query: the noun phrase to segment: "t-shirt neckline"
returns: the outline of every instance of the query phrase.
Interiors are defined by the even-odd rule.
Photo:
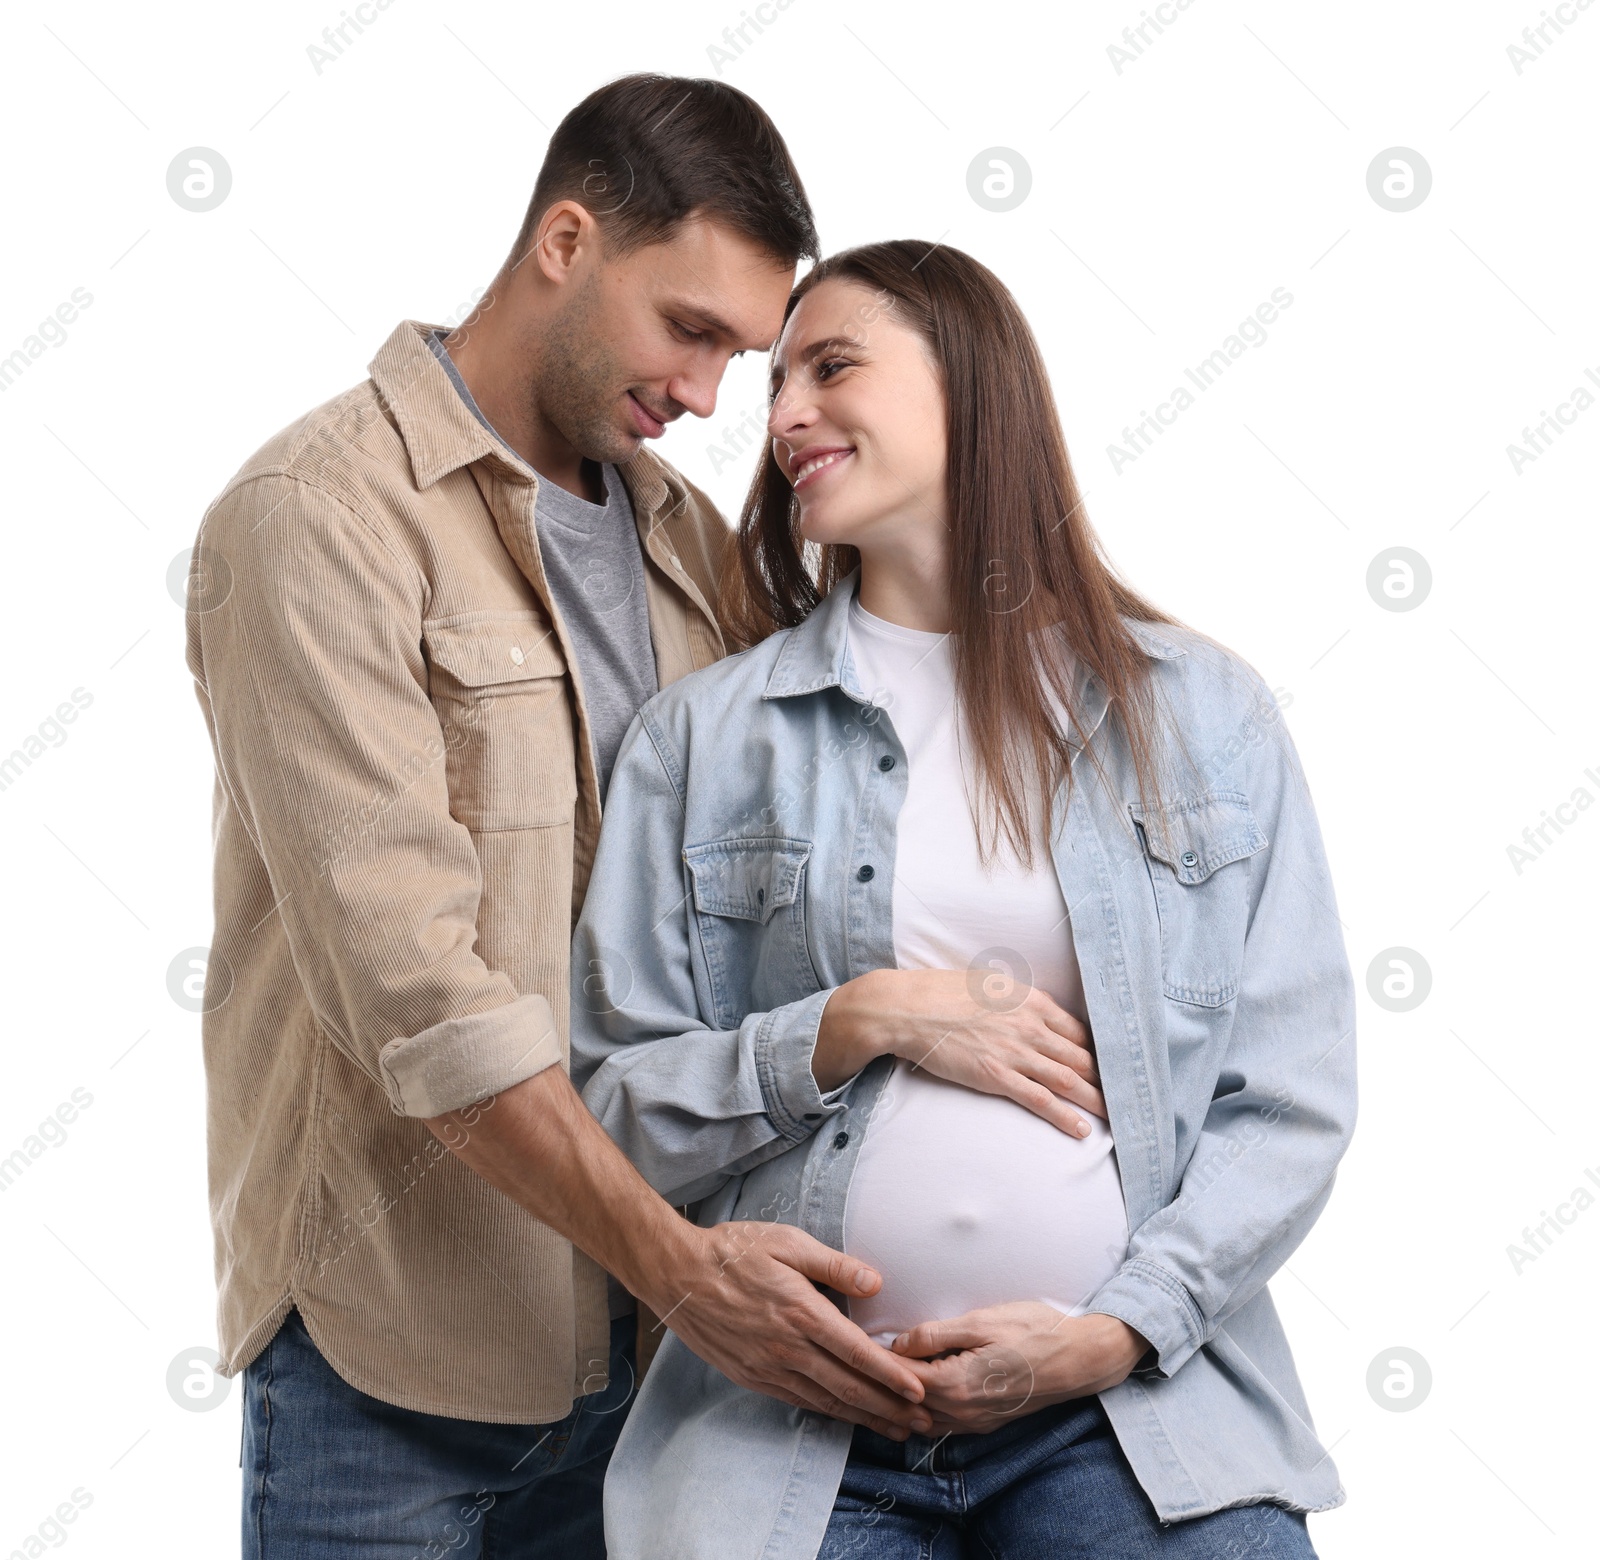
[[[862,606],[858,595],[852,597],[850,605],[850,618],[852,625],[883,639],[926,648],[948,639],[952,636],[947,632],[921,630],[898,624],[877,616]]]

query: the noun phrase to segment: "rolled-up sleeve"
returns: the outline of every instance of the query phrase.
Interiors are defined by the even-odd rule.
[[[572,1076],[592,1112],[656,1190],[676,1203],[694,1202],[814,1133],[839,1108],[848,1083],[822,1094],[810,1069],[818,1029],[831,987],[770,1009],[747,1014],[736,1029],[720,1029],[708,1022],[696,987],[692,896],[685,877],[680,758],[648,705],[625,737],[608,790],[605,820],[573,947]]]
[[[1123,1266],[1091,1300],[1087,1309],[1119,1317],[1147,1338],[1157,1357],[1145,1370],[1169,1377],[1282,1267],[1309,1231],[1331,1194],[1337,1165],[1350,1141],[1356,1117],[1355,994],[1322,839],[1301,764],[1281,721],[1253,756],[1247,779],[1251,803],[1269,839],[1256,880],[1230,1041],[1218,1069],[1214,1096],[1173,1200],[1134,1230]]]
[[[488,967],[475,950],[482,875],[472,837],[451,814],[445,762],[449,737],[429,697],[421,634],[428,589],[420,572],[369,518],[312,483],[286,476],[261,476],[231,487],[207,513],[195,552],[208,587],[189,615],[189,662],[213,743],[224,804],[235,809],[270,878],[271,916],[280,919],[296,971],[317,1022],[335,1045],[381,1088],[397,1114],[426,1118],[471,1104],[561,1061],[561,1043],[547,998],[518,992],[508,974]]]

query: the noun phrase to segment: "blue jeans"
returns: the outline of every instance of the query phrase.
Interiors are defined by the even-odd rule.
[[[900,1444],[858,1426],[819,1560],[1158,1560],[1316,1560],[1303,1515],[1273,1504],[1257,1504],[1163,1525],[1128,1464],[1097,1398],[1089,1397],[1038,1410],[988,1434],[961,1434],[938,1439],[915,1435]]]
[[[328,1560],[356,1555],[372,1560],[603,1560],[602,1486],[610,1454],[635,1392],[633,1315],[611,1323],[609,1386],[577,1400],[569,1416],[555,1423],[522,1425],[482,1423],[410,1411],[384,1403],[344,1383],[320,1354],[294,1309],[271,1341],[244,1373],[243,1488],[243,1560]]]

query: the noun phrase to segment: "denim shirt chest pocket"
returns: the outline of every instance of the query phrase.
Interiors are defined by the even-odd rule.
[[[1222,1007],[1237,995],[1249,916],[1250,858],[1269,844],[1243,793],[1214,791],[1162,805],[1159,823],[1139,802],[1128,803],[1141,842],[1160,925],[1163,989],[1168,999],[1205,1008]]]
[[[732,838],[685,847],[683,857],[691,878],[695,921],[710,985],[716,1025],[736,1029],[746,1014],[784,1005],[821,989],[808,945],[805,908],[805,882],[811,842],[784,838]]]

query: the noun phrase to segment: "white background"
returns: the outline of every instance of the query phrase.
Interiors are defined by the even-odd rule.
[[[1311,1525],[1324,1557],[1589,1553],[1600,1208],[1577,1212],[1553,1247],[1515,1272],[1506,1248],[1599,1170],[1593,964],[1600,814],[1583,810],[1518,873],[1506,849],[1579,787],[1600,798],[1600,729],[1592,696],[1598,407],[1518,473],[1506,448],[1596,371],[1595,93],[1600,7],[1580,13],[1519,76],[1506,55],[1539,3],[1288,7],[1198,0],[1118,74],[1107,56],[1139,3],[916,9],[866,0],[795,0],[720,73],[761,100],[789,139],[829,248],[891,236],[942,240],[983,258],[1013,289],[1042,340],[1089,511],[1117,564],[1159,603],[1235,648],[1285,693],[1328,845],[1360,1001],[1362,1118],[1328,1212],[1272,1287],[1349,1502]],[[8,1028],[0,1159],[81,1088],[93,1103],[0,1194],[5,1303],[0,1554],[19,1547],[76,1487],[93,1502],[64,1534],[73,1554],[213,1556],[236,1552],[239,1390],[199,1414],[177,1407],[165,1384],[174,1357],[215,1342],[198,1019],[168,995],[173,958],[209,941],[210,752],[182,657],[183,614],[167,585],[209,499],[268,434],[355,381],[399,319],[455,320],[511,244],[552,125],[591,87],[632,69],[715,75],[708,49],[741,14],[740,0],[564,7],[397,0],[319,75],[307,55],[341,5],[14,5],[3,26],[4,261],[0,358],[82,286],[93,304],[0,395],[8,655],[0,698],[0,757],[81,689],[93,702],[0,794]],[[1267,336],[1119,475],[1106,450],[1279,286],[1294,297]],[[715,418],[674,427],[663,451],[734,512],[752,456],[712,470],[722,431],[762,404],[762,362],[730,370]],[[168,197],[167,166],[189,146],[215,149],[233,170],[229,198],[199,214]],[[1032,193],[1010,213],[984,211],[967,193],[968,164],[997,145],[1027,160]],[[1396,214],[1368,195],[1368,164],[1396,145],[1422,154],[1434,184],[1421,206]],[[1433,588],[1413,611],[1384,610],[1366,588],[1369,564],[1395,546],[1423,555]],[[1368,967],[1393,946],[1422,955],[1433,987],[1411,1012],[1388,1012],[1368,996]],[[1369,1364],[1399,1345],[1427,1360],[1432,1391],[1408,1412],[1385,1409],[1367,1390]]]

